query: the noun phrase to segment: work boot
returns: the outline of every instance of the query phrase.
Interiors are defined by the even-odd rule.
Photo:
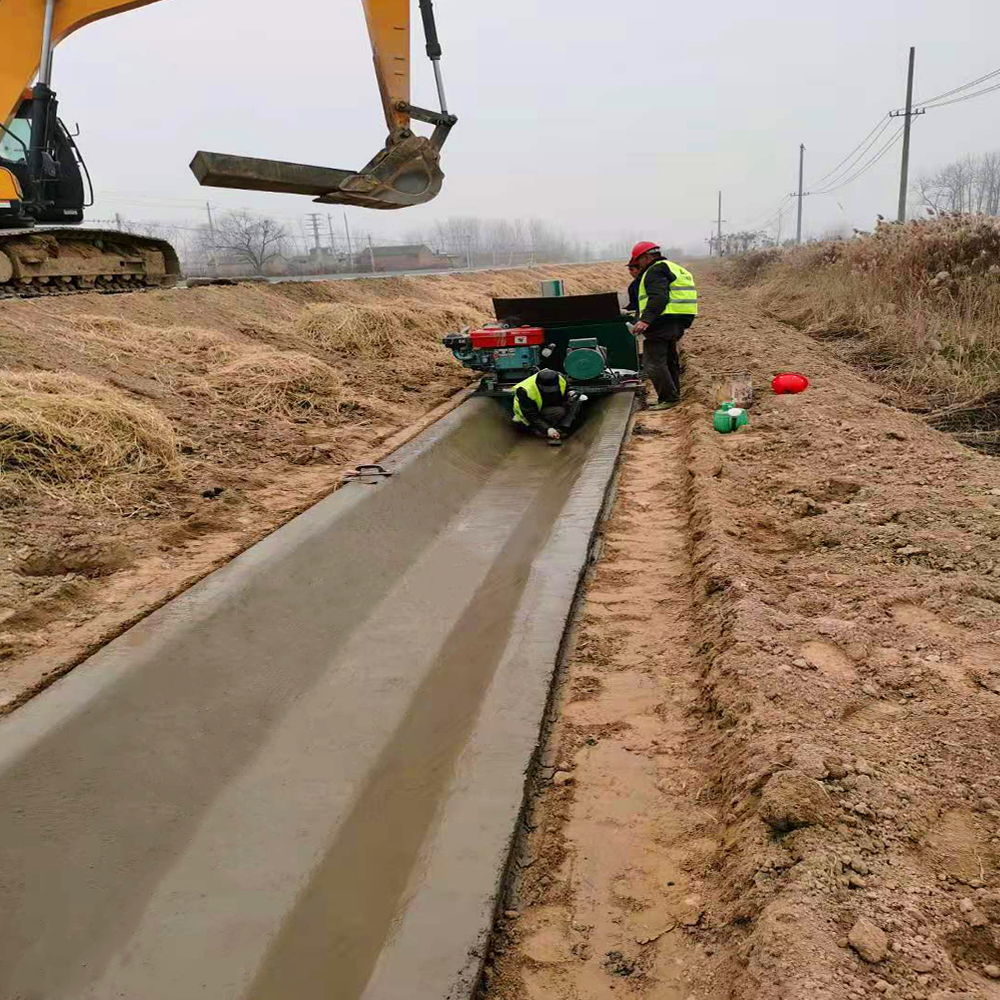
[[[679,401],[662,401],[647,407],[648,410],[653,411],[662,411],[672,409],[678,405]]]

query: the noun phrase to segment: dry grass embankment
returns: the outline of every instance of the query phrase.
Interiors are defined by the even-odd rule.
[[[67,372],[19,372],[0,369],[0,469],[4,474],[41,487],[48,484],[66,484],[84,492],[96,481],[109,476],[149,473],[168,474],[175,471],[177,462],[177,440],[169,421],[152,407],[132,400],[117,390],[86,377]]]
[[[1000,450],[1000,218],[967,216],[915,221],[905,225],[881,224],[872,235],[853,240],[812,244],[789,251],[762,250],[730,263],[724,272],[724,281],[747,289],[765,313],[789,323],[818,339],[832,341],[840,354],[893,391],[900,405],[926,414],[934,426],[957,433],[966,442]]]

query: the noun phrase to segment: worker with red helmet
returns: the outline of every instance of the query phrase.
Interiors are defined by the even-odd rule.
[[[680,400],[680,362],[677,344],[698,315],[698,294],[693,275],[681,265],[664,258],[657,244],[643,240],[634,246],[629,264],[639,270],[637,301],[639,319],[633,327],[633,333],[644,335],[643,366],[657,392],[658,400],[650,409],[661,410],[673,408]]]

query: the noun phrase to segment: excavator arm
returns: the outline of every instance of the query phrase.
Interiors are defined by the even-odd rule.
[[[51,17],[51,44],[52,48],[79,28],[94,21],[153,3],[157,0],[58,0],[49,8],[45,0],[0,0],[0,122],[6,125],[17,110],[25,93],[41,67],[47,12]]]
[[[441,189],[440,149],[457,119],[447,111],[440,71],[441,50],[436,33],[432,0],[419,0],[429,56],[433,64],[440,105],[438,112],[417,107],[410,104],[410,0],[362,0],[375,62],[375,68],[389,133],[385,146],[359,171],[354,171],[199,151],[190,165],[201,185],[310,195],[320,202],[389,209],[421,204],[434,198]],[[52,48],[75,30],[97,20],[160,1],[157,0],[0,0],[0,121],[6,129],[37,72],[36,96],[49,90]],[[415,134],[410,128],[413,119],[435,126],[429,139]]]
[[[373,51],[375,68],[389,132],[385,146],[358,172],[294,163],[206,152],[197,153],[190,167],[202,185],[207,186],[312,195],[317,202],[343,204],[379,209],[394,209],[425,203],[439,194],[444,176],[440,166],[440,149],[457,119],[448,112],[440,70],[441,48],[437,37],[432,0],[420,0],[428,55],[433,64],[440,107],[439,112],[417,107],[410,103],[410,0],[362,0]],[[429,139],[415,134],[409,127],[413,118],[435,126]]]

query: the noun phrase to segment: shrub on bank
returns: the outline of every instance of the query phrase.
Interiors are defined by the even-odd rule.
[[[956,216],[914,221],[906,224],[879,224],[874,233],[851,240],[816,243],[785,251],[761,251],[729,264],[724,280],[747,289],[766,312],[820,338],[851,338],[852,357],[877,377],[898,389],[908,405],[932,409],[972,401],[995,389],[1000,376],[1000,219],[982,216]]]

